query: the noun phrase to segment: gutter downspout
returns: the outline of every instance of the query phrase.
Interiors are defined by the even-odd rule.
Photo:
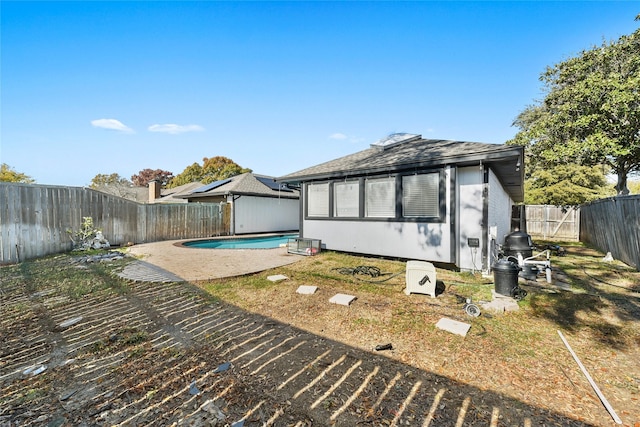
[[[227,201],[231,196],[231,229],[230,231],[232,236],[236,236],[235,224],[236,226],[236,218],[235,201],[239,199],[242,196],[240,195],[227,194]]]
[[[489,253],[488,243],[489,235],[489,224],[488,226],[489,218],[489,168],[481,163],[480,162],[481,171],[483,176],[482,193],[482,237],[483,235],[481,253],[482,261],[482,271],[489,272],[491,268],[488,255]]]
[[[458,215],[459,215],[457,207],[459,202],[458,198],[457,183],[457,166],[450,166],[449,171],[449,205],[450,239],[450,258],[454,265],[459,266],[460,262],[459,255],[460,251],[459,248],[461,244],[459,237],[460,233]]]

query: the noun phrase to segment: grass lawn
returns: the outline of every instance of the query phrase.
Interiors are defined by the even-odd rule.
[[[367,350],[372,350],[378,345],[392,343],[393,349],[387,355],[407,364],[456,379],[483,389],[489,389],[548,408],[588,420],[596,413],[607,412],[560,338],[558,331],[562,332],[591,375],[623,419],[640,421],[640,273],[620,262],[602,262],[604,255],[575,242],[563,242],[567,256],[552,256],[553,277],[562,288],[547,284],[543,274],[535,282],[519,281],[527,296],[518,303],[519,311],[500,313],[485,311],[478,317],[470,317],[462,309],[467,297],[479,304],[492,299],[493,278],[471,273],[437,269],[438,280],[444,282],[445,291],[436,298],[419,294],[405,295],[405,262],[356,256],[328,251],[291,265],[253,275],[198,284],[211,295],[250,311]],[[469,323],[471,327],[465,338],[435,328],[436,321],[444,317]],[[384,274],[376,278],[342,273],[359,266],[377,267]],[[328,303],[329,298],[337,293],[344,293],[358,297],[349,307]],[[315,285],[319,290],[313,295],[300,295],[295,292],[300,285]],[[267,280],[267,275],[283,274],[289,279],[276,283]]]
[[[437,269],[438,279],[445,286],[437,298],[419,294],[405,295],[405,261],[356,256],[328,251],[286,266],[251,275],[190,284],[130,283],[115,275],[132,257],[108,263],[80,263],[77,254],[63,254],[0,268],[1,325],[0,376],[0,423],[77,425],[102,419],[106,423],[157,423],[158,416],[175,421],[194,408],[194,400],[207,394],[190,395],[189,382],[199,377],[198,387],[211,395],[225,393],[226,415],[238,419],[259,399],[268,398],[275,417],[293,416],[297,419],[325,419],[344,404],[336,391],[321,404],[310,391],[292,405],[296,392],[293,382],[281,390],[277,382],[308,362],[310,351],[355,353],[361,364],[377,370],[383,388],[391,386],[388,380],[409,385],[401,392],[389,394],[385,409],[369,414],[381,390],[372,386],[342,416],[349,417],[341,426],[362,418],[364,425],[387,425],[415,383],[421,385],[419,396],[430,399],[440,390],[429,378],[447,378],[451,401],[469,401],[468,411],[477,417],[474,424],[468,415],[466,425],[487,425],[494,407],[518,419],[535,419],[538,410],[581,421],[586,425],[614,425],[610,416],[558,335],[560,330],[626,426],[640,427],[640,273],[618,261],[603,262],[604,255],[579,243],[563,243],[568,255],[551,257],[556,287],[543,279],[520,283],[528,295],[518,302],[518,310],[499,313],[482,309],[479,317],[468,316],[462,307],[468,297],[478,304],[492,300],[493,277]],[[270,371],[252,375],[239,368],[245,357],[262,357],[268,343],[275,352],[278,345],[291,345]],[[436,328],[436,322],[445,317],[472,325],[465,337]],[[19,375],[24,362],[43,359],[50,367],[38,376]],[[211,373],[233,350],[235,368],[220,378]],[[349,306],[330,304],[329,299],[339,292],[357,297]],[[349,273],[361,266],[374,267],[382,273],[378,277]],[[317,292],[308,296],[295,292],[302,285],[318,286]],[[60,328],[60,321],[81,317],[83,321],[67,329]],[[232,331],[235,324],[247,324],[247,330],[236,337]],[[455,413],[459,408],[442,404],[435,411]],[[287,276],[285,281],[273,282],[266,277],[278,274]],[[306,353],[299,339],[316,343]],[[391,350],[375,351],[377,345],[391,344]],[[257,389],[272,390],[266,395],[255,395]],[[345,387],[358,388],[345,377]],[[262,334],[270,340],[256,345]],[[511,425],[505,418],[494,425]]]

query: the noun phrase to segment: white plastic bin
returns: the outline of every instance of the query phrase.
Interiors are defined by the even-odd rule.
[[[408,295],[412,293],[426,294],[436,298],[436,270],[432,263],[422,261],[407,261],[406,272],[406,284],[405,293]]]

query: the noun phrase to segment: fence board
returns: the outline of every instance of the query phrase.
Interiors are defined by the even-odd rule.
[[[599,200],[581,207],[580,240],[593,246],[604,252],[611,252],[613,257],[640,270],[640,194],[630,196],[622,196]]]
[[[579,240],[580,215],[580,208],[572,208],[564,209],[560,207],[545,205],[526,205],[526,212],[527,233],[536,238],[563,240]]]
[[[155,241],[228,235],[230,228],[230,211],[228,206],[214,203],[164,204],[142,204],[86,188],[21,184],[0,182],[0,264],[15,263],[23,260],[71,250],[73,245],[66,230],[80,230],[83,217],[92,217],[95,227],[101,229],[106,239],[114,246]]]

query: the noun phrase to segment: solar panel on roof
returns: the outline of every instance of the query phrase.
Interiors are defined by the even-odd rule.
[[[268,187],[273,190],[287,192],[293,192],[293,190],[289,189],[285,184],[276,182],[271,178],[264,177],[260,177],[256,176],[255,178],[262,183]]]
[[[219,180],[198,188],[192,191],[192,193],[203,193],[211,190],[221,186],[231,181],[231,179],[226,179],[222,180]]]

